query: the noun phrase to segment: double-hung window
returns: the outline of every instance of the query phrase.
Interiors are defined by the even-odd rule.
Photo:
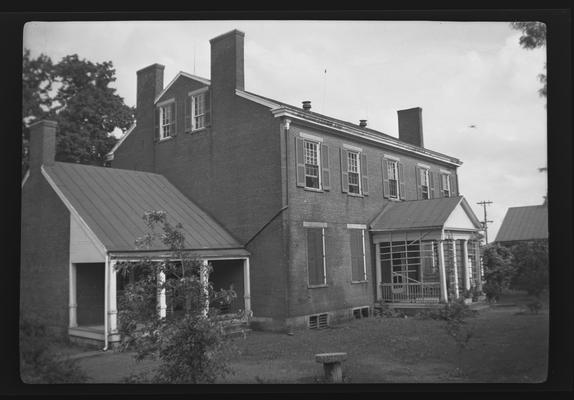
[[[186,126],[186,132],[195,131],[210,126],[211,122],[211,110],[210,93],[208,88],[204,88],[197,91],[189,93],[189,94],[186,100],[186,114],[185,118]]]
[[[159,122],[158,126],[159,130],[159,139],[161,140],[166,139],[175,135],[175,123],[176,119],[175,110],[175,100],[160,106],[158,110],[159,116]]]
[[[304,143],[304,151],[305,173],[305,187],[309,188],[318,189],[321,187],[320,182],[321,184],[320,161],[320,147],[319,143],[311,141],[305,140]]]
[[[449,197],[451,196],[450,175],[448,174],[441,174],[441,191],[442,197]]]
[[[422,200],[423,199],[429,199],[430,197],[429,171],[427,168],[419,168],[420,190]]]
[[[341,183],[343,192],[356,196],[366,196],[370,193],[368,189],[369,183],[368,184],[367,158],[366,154],[361,148],[348,144],[344,144],[340,150],[341,160]]]
[[[361,181],[360,176],[360,160],[359,153],[350,151],[348,151],[347,154],[349,193],[359,194],[361,193],[360,186]]]
[[[389,183],[389,197],[395,199],[399,199],[399,185],[398,166],[398,162],[394,160],[387,160],[387,171]]]

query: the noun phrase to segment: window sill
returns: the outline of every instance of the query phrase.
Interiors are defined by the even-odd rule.
[[[322,193],[325,191],[322,189],[320,189],[305,187],[302,188],[306,191],[313,192]]]
[[[399,198],[391,198],[387,197],[386,199],[390,201],[398,202],[405,201]]]
[[[364,195],[360,194],[351,193],[347,192],[347,195],[352,197],[363,198],[364,198]]]
[[[173,136],[168,136],[170,137],[167,137],[159,139],[158,143],[164,142],[169,140],[173,139]]]
[[[204,131],[206,131],[209,127],[210,126],[205,126],[207,127],[203,127],[198,129],[191,130],[184,133],[188,134],[193,134],[198,133]]]
[[[365,284],[369,282],[368,280],[364,280],[360,281],[351,281],[352,284]]]
[[[308,289],[310,289],[325,288],[329,286],[327,284],[324,284],[320,285],[308,285]]]

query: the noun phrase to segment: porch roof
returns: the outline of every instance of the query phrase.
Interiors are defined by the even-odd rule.
[[[377,216],[370,224],[371,231],[400,231],[421,229],[441,229],[445,228],[471,230],[478,231],[481,227],[478,219],[466,201],[463,196],[396,202],[394,201],[388,202]],[[458,207],[463,208],[457,212]]]
[[[43,166],[44,174],[48,181],[72,213],[81,219],[105,249],[110,252],[138,250],[135,244],[136,239],[144,236],[147,231],[143,216],[146,211],[161,210],[167,212],[167,221],[173,225],[182,223],[182,231],[185,236],[185,247],[201,254],[207,252],[211,254],[220,252],[226,255],[232,253],[239,256],[250,255],[240,243],[210,216],[184,195],[162,175],[146,172],[57,162],[50,166]],[[167,250],[164,245],[156,243],[149,250]]]

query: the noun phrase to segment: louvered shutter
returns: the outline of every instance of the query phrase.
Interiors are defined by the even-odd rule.
[[[444,192],[443,181],[442,174],[439,174],[438,177],[439,196],[437,197],[444,197]]]
[[[387,160],[383,158],[382,162],[382,166],[383,186],[383,197],[385,198],[389,198],[390,192],[389,180],[388,175],[388,169]]]
[[[451,196],[458,196],[458,176],[456,175],[452,175],[450,176],[451,182]]]
[[[298,187],[305,187],[305,175],[304,152],[304,142],[302,139],[295,137],[296,144],[295,142],[296,164],[296,183]]]
[[[307,228],[307,254],[308,276],[308,281],[309,285],[321,285],[325,283],[325,280],[323,264],[323,247],[322,228]]]
[[[155,109],[154,126],[155,124],[154,131],[154,142],[155,142],[159,141],[160,135],[160,131],[161,109],[162,108],[158,107]]]
[[[347,151],[343,149],[340,149],[341,167],[341,184],[342,192],[347,193],[348,193],[349,189],[348,172],[348,158]]]
[[[362,188],[362,194],[366,196],[369,194],[368,175],[368,170],[367,159],[366,154],[362,153],[361,156],[361,166]]]
[[[358,229],[349,229],[350,235],[351,261],[351,265],[352,281],[361,281],[365,280],[363,264],[364,260],[363,249],[363,240],[362,231]]]
[[[405,198],[405,188],[404,175],[404,171],[403,164],[399,162],[398,163],[398,168],[399,182],[400,190],[399,188],[399,193],[400,199],[404,200]]]
[[[192,109],[191,111],[192,103],[191,96],[186,96],[185,101],[184,108],[185,106],[184,115],[185,120],[184,127],[186,133],[191,131],[191,115]]]
[[[205,110],[205,125],[206,127],[211,125],[211,97],[210,92],[208,89],[205,93],[205,106],[204,104]]]
[[[416,166],[415,167],[416,185],[417,195],[417,199],[422,199],[422,185],[421,178],[422,170],[420,167]]]
[[[436,194],[435,196],[434,177],[435,173],[429,170],[428,177],[429,175],[429,198],[435,198]]]
[[[322,187],[324,191],[329,191],[331,187],[330,182],[330,173],[329,152],[329,148],[327,145],[321,144],[321,156],[322,178]]]

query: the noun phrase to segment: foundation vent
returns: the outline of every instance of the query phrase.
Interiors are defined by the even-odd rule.
[[[367,306],[363,307],[355,308],[352,310],[354,318],[358,319],[363,318],[368,318],[370,315],[370,310],[369,306]]]
[[[309,329],[323,329],[328,327],[329,326],[328,321],[328,316],[327,312],[322,314],[312,315],[310,316],[308,321],[309,325]]]

